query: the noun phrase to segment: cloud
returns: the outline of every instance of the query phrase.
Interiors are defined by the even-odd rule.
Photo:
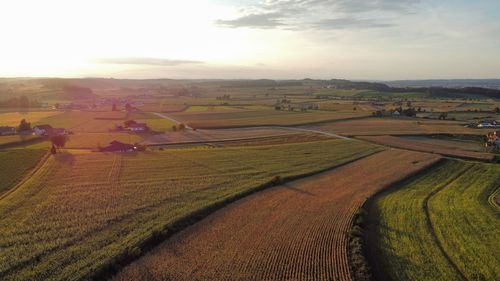
[[[326,0],[321,2],[332,2],[337,10],[342,12],[353,13],[362,13],[378,11],[386,12],[401,13],[413,13],[415,6],[421,2],[420,0],[342,0],[330,1]]]
[[[383,28],[390,27],[394,26],[394,24],[377,20],[371,19],[342,18],[336,18],[334,19],[325,19],[318,22],[312,24],[313,28],[318,29],[338,29],[359,28]]]
[[[261,14],[249,14],[236,19],[230,20],[217,20],[216,23],[220,26],[235,28],[241,27],[258,28],[273,28],[284,25],[279,19],[282,15],[278,13],[263,13]]]
[[[163,66],[174,66],[188,64],[199,64],[204,63],[200,61],[188,60],[176,60],[161,58],[156,58],[134,57],[123,57],[121,58],[108,58],[98,59],[97,62],[107,64],[121,64],[140,65]]]
[[[255,28],[284,28],[297,30],[310,28],[327,29],[333,30],[351,28],[382,28],[394,26],[395,24],[388,21],[389,18],[397,18],[401,15],[415,13],[417,4],[421,2],[420,0],[266,0],[258,4],[245,7],[242,11],[242,16],[236,19],[224,20],[221,19],[215,22],[220,26],[232,28],[246,27]]]

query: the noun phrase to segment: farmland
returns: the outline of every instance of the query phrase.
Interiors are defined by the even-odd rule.
[[[215,213],[203,221],[179,233],[147,255],[123,270],[114,280],[351,280],[347,260],[347,231],[353,214],[366,197],[388,185],[436,161],[438,157],[427,154],[392,150],[379,153],[324,173],[268,189],[250,196]]]
[[[0,147],[10,146],[15,145],[30,143],[34,142],[42,138],[38,137],[40,136],[28,135],[11,135],[9,136],[0,136]]]
[[[221,141],[234,140],[251,139],[275,136],[286,136],[296,134],[296,131],[285,128],[262,128],[255,127],[251,128],[216,129],[210,130],[198,129],[200,130],[188,130],[180,132],[167,132],[161,135],[155,135],[148,138],[143,142],[146,144],[154,145],[157,144],[182,143],[202,142]]]
[[[430,120],[421,120],[401,118],[364,118],[366,119],[350,120],[340,120],[335,122],[327,123],[315,126],[318,129],[328,131],[332,131],[343,135],[356,136],[390,135],[405,135],[446,133],[453,134],[474,134],[481,135],[485,134],[488,130],[481,130],[464,127],[464,124],[456,121]]]
[[[390,88],[381,83],[357,82],[342,80],[271,80],[73,79],[0,79],[0,126],[17,126],[23,118],[33,126],[43,124],[67,130],[24,130],[16,135],[0,136],[0,280],[18,281],[67,280],[339,280],[358,281],[372,272],[380,280],[497,280],[499,258],[494,249],[499,247],[492,233],[498,228],[499,166],[500,153],[491,140],[485,147],[486,135],[496,129],[476,129],[478,123],[499,118],[497,91],[474,88],[469,95],[466,90],[423,88]],[[46,154],[51,142],[66,142],[54,155]],[[130,119],[147,125],[151,130],[126,125]],[[1,128],[0,134],[13,134],[12,128]],[[105,145],[108,152],[96,152]]]
[[[217,128],[238,127],[251,126],[274,125],[293,125],[327,121],[360,117],[366,117],[371,113],[360,111],[339,111],[335,112],[319,111],[310,111],[306,112],[294,111],[260,110],[250,111],[228,112],[189,113],[175,113],[171,115],[195,128]]]
[[[361,139],[388,146],[419,151],[440,154],[447,156],[466,158],[481,160],[491,160],[494,158],[494,154],[478,151],[478,143],[472,150],[470,146],[460,146],[452,142],[441,141],[437,140],[432,141],[415,138],[412,139],[393,136],[366,136],[362,137],[358,137]]]
[[[369,246],[377,280],[498,280],[500,273],[498,266],[500,259],[499,251],[492,251],[498,244],[499,213],[488,204],[488,197],[497,190],[500,179],[500,170],[498,165],[446,160],[433,170],[423,175],[417,176],[398,187],[383,193],[375,198],[371,204],[369,212],[370,216],[369,225],[370,233]]]
[[[146,239],[193,212],[224,201],[268,183],[277,176],[285,178],[317,172],[380,151],[378,147],[360,142],[340,140],[270,146],[216,149],[183,149],[127,154],[115,154],[80,152],[67,152],[49,158],[36,174],[18,189],[0,202],[0,245],[0,273],[4,280],[56,280],[79,279],[92,274],[103,266],[113,262],[114,258],[134,248]]]
[[[106,146],[111,142],[115,140],[120,141],[127,143],[138,143],[144,140],[144,139],[140,134],[126,133],[106,132],[108,133],[76,133],[69,136],[65,148],[80,148],[94,149],[100,146]]]
[[[39,123],[41,120],[61,114],[61,112],[53,111],[41,111],[37,112],[33,111],[27,111],[23,112],[16,112],[0,113],[0,126],[18,126],[21,119],[25,119],[29,122],[34,123]]]
[[[122,124],[125,120],[125,114],[118,112],[103,112],[81,111],[67,111],[60,114],[61,115],[51,116],[38,120],[37,124],[49,124],[53,127],[58,127],[65,128],[74,132],[84,132],[89,133],[106,132],[113,128],[117,124]]]
[[[37,164],[40,160],[47,152],[47,148],[43,148],[38,146],[20,148],[13,148],[0,150],[0,180],[0,195],[1,195],[13,187],[25,177]]]

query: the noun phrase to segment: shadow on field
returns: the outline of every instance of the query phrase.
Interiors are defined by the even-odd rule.
[[[310,196],[315,196],[315,194],[305,190],[298,188],[297,188],[292,185],[288,183],[284,183],[280,185],[282,187],[295,192]]]
[[[55,160],[60,163],[67,165],[74,165],[76,159],[74,155],[70,153],[60,153],[55,155],[54,156]]]

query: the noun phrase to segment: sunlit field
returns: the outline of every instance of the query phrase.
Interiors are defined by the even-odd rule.
[[[447,160],[427,174],[414,178],[401,186],[377,196],[370,210],[370,240],[371,254],[378,278],[382,280],[496,280],[500,275],[498,264],[500,257],[497,251],[491,250],[497,245],[499,218],[498,209],[490,205],[488,201],[489,196],[497,190],[500,179],[500,171],[497,165]]]
[[[57,111],[44,111],[34,112],[28,111],[30,112],[18,112],[0,113],[0,125],[15,126],[19,125],[20,120],[25,119],[30,122],[34,124],[38,123],[42,123],[47,118],[61,114],[61,112]]]
[[[143,241],[162,231],[167,231],[170,226],[192,213],[258,188],[269,183],[277,176],[283,179],[316,172],[365,156],[380,150],[376,146],[356,141],[334,140],[329,141],[272,146],[214,149],[184,149],[126,154],[115,154],[80,152],[66,152],[50,158],[35,175],[16,191],[0,201],[0,244],[5,245],[0,251],[0,272],[5,280],[56,280],[79,279],[89,276],[115,261],[117,257],[129,251],[140,251],[139,245]]]
[[[44,146],[37,145],[14,149],[0,149],[0,196],[1,196],[12,188],[28,175],[31,170],[35,167],[48,151],[48,149],[45,144]]]

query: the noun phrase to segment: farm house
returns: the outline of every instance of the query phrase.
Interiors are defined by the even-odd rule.
[[[42,124],[44,125],[38,125],[34,127],[33,128],[33,132],[37,135],[46,135],[49,130],[52,129],[52,126],[47,124]]]
[[[1,136],[8,135],[14,135],[16,133],[16,129],[15,127],[5,126],[1,126],[0,129],[0,134]]]
[[[493,146],[499,148],[500,148],[500,131],[496,131],[492,132],[489,132],[486,137],[487,138],[486,145],[487,146]]]
[[[115,140],[111,142],[110,141],[110,145],[105,147],[99,148],[99,151],[102,152],[133,152],[137,150],[137,147],[133,145],[124,143]]]
[[[481,122],[476,126],[479,128],[496,128],[500,126],[500,124],[495,120],[485,120]]]
[[[128,126],[128,130],[135,132],[144,132],[149,130],[149,128],[146,123],[134,123]]]

